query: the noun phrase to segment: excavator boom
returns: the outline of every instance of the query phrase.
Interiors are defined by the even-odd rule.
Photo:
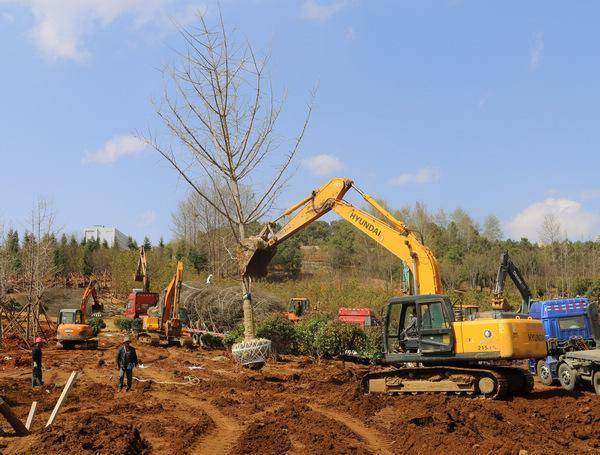
[[[528,313],[531,300],[531,292],[523,276],[518,268],[511,259],[508,252],[504,252],[501,257],[494,290],[493,297],[492,308],[506,310],[508,309],[508,304],[503,296],[506,277],[508,275],[514,283],[520,294],[522,299],[522,303],[520,311],[522,313]]]
[[[96,280],[91,280],[86,288],[83,293],[81,307],[80,307],[82,314],[82,323],[84,323],[88,315],[87,307],[90,296],[94,302],[91,308],[91,314],[102,311],[103,307],[100,303],[97,296],[96,286]]]
[[[135,282],[143,282],[143,292],[149,292],[150,286],[150,282],[148,274],[147,265],[147,261],[144,246],[142,245],[139,250],[139,257],[135,277]]]
[[[177,264],[176,272],[166,289],[164,304],[162,314],[162,325],[166,324],[168,320],[179,319],[179,299],[184,268],[183,264],[180,260]]]
[[[413,293],[428,294],[439,294],[443,292],[438,264],[432,252],[417,239],[416,235],[372,198],[355,187],[352,180],[345,178],[334,178],[286,211],[282,216],[295,214],[279,231],[275,232],[275,223],[271,222],[265,225],[259,235],[245,240],[240,251],[241,275],[249,277],[261,277],[266,275],[268,264],[276,252],[277,245],[329,212],[333,211],[402,260],[412,270],[413,280]],[[384,221],[342,199],[348,190],[353,187],[359,192],[365,201],[384,217]]]

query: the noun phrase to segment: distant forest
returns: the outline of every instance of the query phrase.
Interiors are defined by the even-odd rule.
[[[432,249],[440,264],[445,290],[488,290],[493,287],[501,253],[507,250],[524,275],[536,297],[587,295],[598,298],[600,294],[600,241],[571,241],[561,238],[560,224],[549,217],[540,228],[541,243],[533,243],[527,240],[503,240],[499,221],[494,215],[488,216],[481,227],[461,208],[449,214],[428,212],[422,203],[393,213],[422,238],[423,242]],[[271,280],[311,279],[311,275],[303,269],[303,246],[314,246],[325,266],[318,274],[340,279],[350,278],[385,283],[387,288],[402,289],[402,267],[400,261],[347,222],[340,220],[331,222],[317,221],[281,245],[271,264]],[[116,292],[123,295],[134,286],[133,277],[138,255],[138,244],[131,238],[126,249],[111,248],[96,241],[81,242],[74,237],[47,232],[39,241],[29,231],[21,237],[17,231],[11,229],[6,232],[0,245],[0,272],[16,280],[27,266],[32,244],[45,243],[48,257],[44,276],[66,281],[70,275],[109,276]],[[208,216],[190,215],[190,200],[183,201],[173,218],[174,241],[152,245],[147,237],[142,242],[147,251],[153,288],[160,289],[166,285],[172,274],[177,260],[186,261],[186,274],[211,273],[220,278],[236,277],[237,269],[235,254],[235,241],[229,227],[213,219],[213,224],[206,223]],[[256,232],[260,227],[253,224],[248,230]]]

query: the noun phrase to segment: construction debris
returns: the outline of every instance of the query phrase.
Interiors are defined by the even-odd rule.
[[[53,410],[51,415],[46,424],[46,428],[52,425],[70,390],[77,376],[77,372],[73,371],[70,376],[66,383],[60,396]]]
[[[31,429],[31,425],[32,425],[37,407],[38,402],[37,401],[33,401],[26,421],[25,427],[29,430]]]
[[[0,412],[10,424],[13,428],[18,436],[25,436],[29,434],[29,430],[22,422],[19,417],[15,415],[9,405],[0,397]]]

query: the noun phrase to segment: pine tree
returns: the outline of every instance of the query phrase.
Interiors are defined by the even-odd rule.
[[[137,242],[130,236],[128,238],[127,248],[131,250],[137,250],[138,248]]]
[[[145,236],[143,241],[143,245],[145,250],[150,250],[152,249],[152,245],[149,238],[146,236]]]

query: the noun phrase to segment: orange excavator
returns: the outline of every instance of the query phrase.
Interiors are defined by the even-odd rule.
[[[155,346],[162,344],[167,346],[172,345],[191,346],[193,342],[190,336],[182,330],[183,325],[182,320],[182,316],[186,317],[187,313],[182,309],[180,309],[180,299],[184,268],[183,264],[180,260],[177,264],[176,272],[166,289],[164,301],[160,307],[153,307],[148,310],[148,315],[142,317],[142,323],[143,331],[138,334],[138,339],[142,342]]]
[[[99,302],[96,289],[96,281],[92,279],[84,291],[82,298],[80,309],[61,309],[58,316],[57,341],[57,346],[64,349],[68,349],[77,346],[79,346],[90,349],[96,349],[98,346],[98,340],[94,328],[85,321],[91,316],[97,316],[103,309],[103,305]],[[92,306],[88,308],[88,303],[91,297],[93,301]]]

